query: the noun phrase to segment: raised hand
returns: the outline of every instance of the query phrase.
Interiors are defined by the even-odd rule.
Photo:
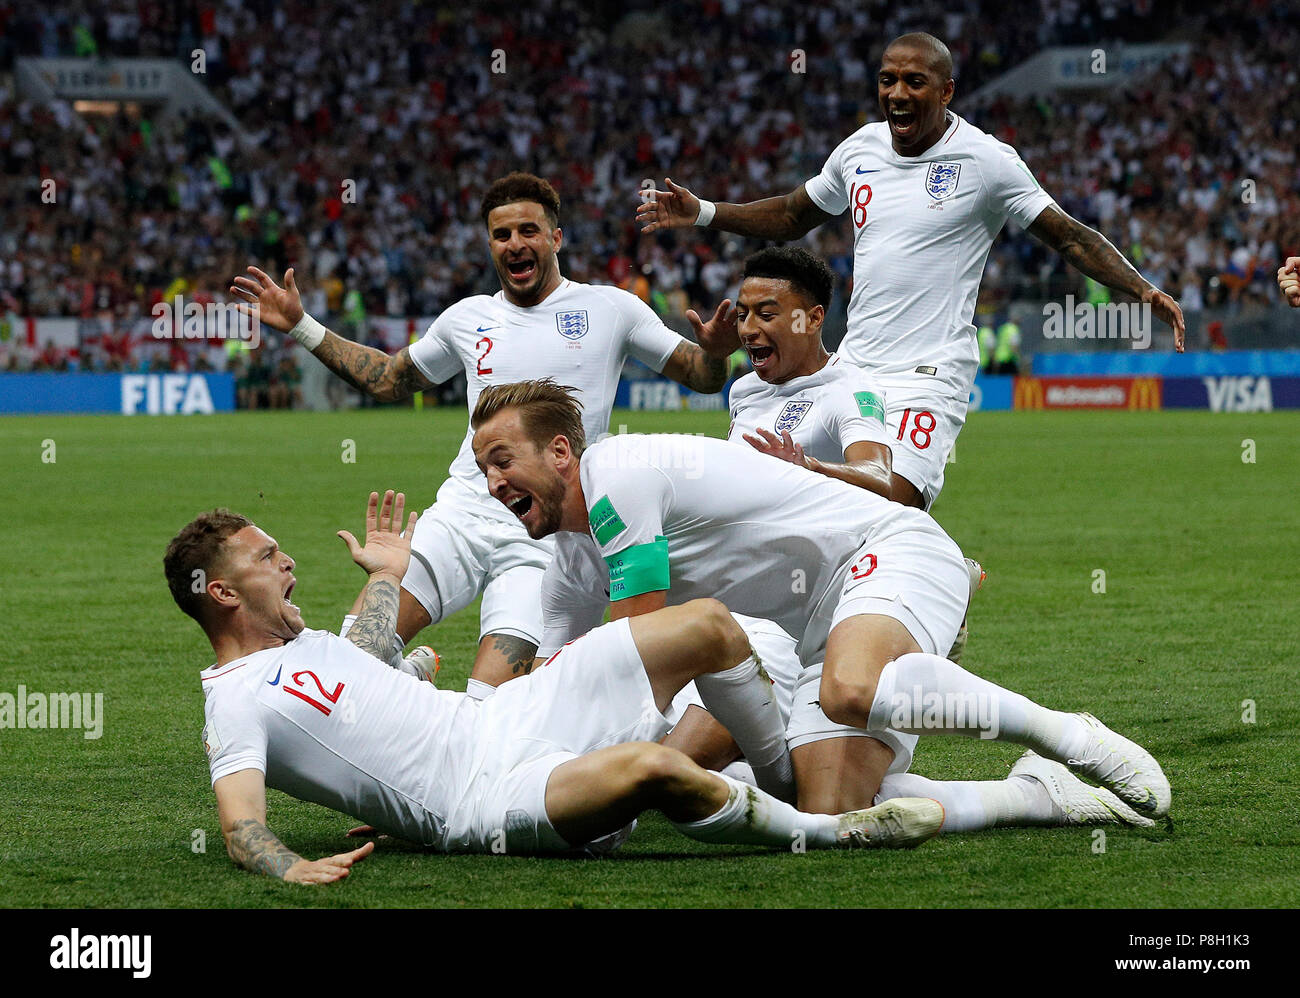
[[[700,200],[686,188],[676,184],[670,178],[666,178],[667,191],[653,191],[647,199],[643,195],[643,203],[637,208],[636,217],[642,228],[642,233],[647,234],[657,230],[691,226],[699,215]]]
[[[409,563],[411,541],[417,520],[417,513],[411,512],[405,531],[401,530],[406,495],[388,490],[384,495],[381,508],[377,491],[371,493],[367,504],[365,546],[361,546],[350,532],[342,529],[336,533],[345,542],[354,561],[370,575],[383,573],[395,575],[399,580],[404,576]]]
[[[314,884],[330,883],[348,877],[351,867],[373,851],[375,843],[369,842],[356,850],[313,861],[301,859],[292,865],[285,873],[283,879],[288,882]]]
[[[293,268],[289,268],[284,275],[285,287],[278,286],[267,274],[255,267],[249,266],[247,270],[251,277],[236,277],[230,289],[232,294],[242,299],[242,303],[236,307],[243,314],[257,317],[259,321],[282,333],[287,332],[294,327],[304,314],[300,295],[295,282]]]
[[[764,428],[757,428],[757,436],[747,433],[742,435],[744,440],[757,450],[801,467],[808,468],[809,464],[801,445],[794,442],[788,431],[783,431],[780,438]]]
[[[737,329],[737,313],[729,299],[723,299],[712,317],[706,324],[694,310],[688,310],[685,314],[693,329],[700,347],[710,356],[716,358],[725,358],[741,347]]]

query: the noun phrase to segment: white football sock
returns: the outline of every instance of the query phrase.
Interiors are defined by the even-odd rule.
[[[939,801],[946,810],[942,833],[965,832],[997,827],[1056,824],[1053,805],[1045,787],[1039,781],[1026,777],[1016,776],[1000,781],[936,781],[911,773],[885,775],[875,803],[898,797],[928,797]]]
[[[705,707],[732,735],[752,769],[758,786],[786,801],[794,800],[794,777],[785,735],[785,729],[770,681],[760,669],[753,654],[740,663],[725,671],[702,674],[695,679],[696,688]]]
[[[481,701],[485,700],[495,694],[497,688],[491,685],[475,679],[471,678],[467,682],[466,694],[472,698]]]
[[[1027,698],[974,675],[958,665],[936,655],[909,653],[887,664],[881,673],[867,726],[869,731],[888,728],[920,735],[946,733],[1016,742],[1058,761],[1079,757],[1087,748],[1089,731],[1076,715],[1044,708]]]
[[[732,779],[750,786],[758,786],[751,766],[743,759],[738,759],[726,766],[718,772]]]
[[[759,789],[745,785],[722,774],[713,774],[727,783],[730,791],[728,800],[718,812],[702,820],[686,823],[673,823],[684,834],[701,842],[767,845],[788,849],[800,844],[810,848],[828,848],[837,845],[838,816],[803,813]]]

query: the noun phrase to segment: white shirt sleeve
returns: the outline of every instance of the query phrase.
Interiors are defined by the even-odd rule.
[[[247,769],[255,769],[265,774],[268,737],[254,698],[246,696],[243,689],[228,689],[211,692],[205,702],[205,724],[203,735],[205,750],[208,756],[212,783],[225,776]]]
[[[543,634],[536,656],[545,659],[550,658],[565,644],[579,637],[600,625],[609,600],[603,577],[591,581],[585,577],[565,577],[558,558],[551,562],[544,575],[541,588],[541,597],[543,617]],[[584,588],[573,584],[579,581],[586,582],[595,581],[600,584]]]
[[[410,347],[410,356],[419,371],[433,384],[442,384],[462,371],[465,363],[454,347],[452,336],[452,323],[448,312],[444,312],[432,322],[421,339]]]
[[[1011,218],[1026,229],[1046,207],[1054,203],[1053,199],[1043,190],[1014,149],[1005,143],[997,142],[991,155],[981,157],[981,166],[988,192],[990,210],[999,215]]]
[[[854,443],[863,441],[891,446],[885,423],[886,402],[884,392],[871,386],[858,382],[835,387],[832,394],[833,403],[825,417],[830,424],[828,430],[839,443],[842,451],[846,451]]]
[[[609,573],[611,602],[646,592],[667,589],[669,569],[663,522],[672,489],[671,483],[663,472],[646,464],[624,440],[611,438],[589,451],[582,464],[582,484],[589,511],[589,524]]]
[[[818,208],[831,215],[840,215],[849,208],[849,193],[845,186],[842,166],[845,146],[848,140],[844,141],[831,154],[826,161],[821,172],[806,182],[804,186],[809,197]]]
[[[653,310],[634,294],[617,288],[611,288],[611,300],[623,325],[624,340],[628,354],[646,365],[658,373],[662,372],[669,358],[682,343],[688,342],[684,337],[667,327]]]

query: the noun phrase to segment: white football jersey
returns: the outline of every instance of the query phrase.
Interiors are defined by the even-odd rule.
[[[583,453],[580,473],[592,534],[607,565],[610,597],[613,601],[666,588],[670,606],[703,597],[716,597],[735,612],[773,621],[790,635],[800,636],[841,575],[862,543],[911,527],[927,515],[848,484],[723,440],[693,436],[628,434],[608,438]]]
[[[410,349],[411,360],[425,377],[436,384],[447,380],[463,369],[467,377],[468,407],[471,413],[483,388],[549,376],[578,390],[588,443],[606,433],[624,360],[632,356],[659,373],[684,338],[664,325],[654,311],[634,295],[616,287],[583,284],[565,280],[542,303],[524,309],[509,302],[502,293],[468,297],[447,308]],[[486,480],[477,467],[471,446],[473,432],[469,427],[450,472],[464,495],[477,497],[486,513],[515,523],[514,515],[488,494]]]
[[[446,817],[455,808],[472,765],[475,702],[463,694],[436,690],[432,685],[388,667],[347,640],[326,631],[305,629],[295,640],[201,672],[205,703],[204,743],[213,781],[247,768],[263,771],[267,786],[361,819],[381,830],[428,845],[440,844],[446,831]]]
[[[609,604],[608,572],[599,548],[589,534],[560,531],[554,535],[555,543],[554,556],[544,573],[541,585],[541,598],[544,629],[537,656],[545,659],[556,653],[563,645],[600,625]]]
[[[732,387],[729,399],[731,422],[727,439],[746,447],[752,446],[742,438],[761,427],[780,437],[782,431],[789,432],[793,441],[801,446],[807,456],[828,463],[844,463],[846,450],[851,444],[862,441],[890,445],[885,425],[885,394],[863,370],[841,361],[834,353],[822,369],[810,375],[792,379],[783,384],[768,384],[752,372],[737,380]]]
[[[1008,216],[1027,228],[1053,200],[1039,185],[1013,148],[949,112],[951,120],[942,138],[918,157],[901,156],[894,150],[887,122],[870,123],[848,137],[831,153],[820,174],[804,184],[816,206],[833,215],[851,211],[855,248],[853,288],[848,315],[848,331],[838,351],[849,363],[879,373],[909,373],[925,367],[965,401],[978,366],[978,349],[972,320],[987,254]]]

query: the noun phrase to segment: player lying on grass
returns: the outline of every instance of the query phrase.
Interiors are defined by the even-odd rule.
[[[710,203],[671,181],[636,210],[644,232],[699,225],[759,239],[789,242],[847,212],[853,222],[854,270],[847,332],[837,352],[846,362],[869,370],[888,396],[886,423],[894,443],[891,496],[897,501],[929,509],[943,488],[946,460],[965,421],[978,358],[974,312],[985,261],[998,233],[1009,217],[1083,273],[1114,290],[1150,304],[1156,317],[1173,327],[1175,350],[1184,349],[1184,320],[1178,302],[1149,283],[1104,236],[1065,213],[1040,186],[1013,148],[980,130],[948,109],[954,93],[953,62],[947,46],[932,35],[912,32],[894,39],[883,53],[877,77],[877,105],[883,120],[866,124],[842,142],[827,159],[821,173],[787,194],[744,204]]]
[[[738,347],[730,301],[724,301],[708,323],[688,311],[699,346],[672,331],[635,295],[614,287],[581,284],[562,278],[558,258],[564,237],[559,222],[560,200],[549,183],[530,174],[514,173],[491,184],[480,206],[489,251],[502,288],[496,295],[475,295],[453,304],[432,323],[421,340],[392,356],[331,333],[304,312],[291,268],[282,288],[256,267],[236,279],[231,293],[256,306],[260,322],[296,338],[334,373],[378,401],[399,401],[465,372],[470,410],[484,387],[545,375],[561,376],[582,390],[590,438],[606,432],[621,370],[630,356],[697,392],[716,393],[726,381],[729,355]],[[385,658],[403,668],[402,649],[417,633],[482,597],[479,645],[468,690],[479,697],[507,679],[531,670],[541,633],[538,595],[541,577],[554,549],[549,540],[532,539],[488,495],[469,448],[469,430],[433,505],[422,516],[413,541],[414,559],[401,587],[397,632]],[[418,673],[413,660],[404,667]]]
[[[965,609],[970,584],[961,551],[926,513],[725,441],[685,436],[619,435],[586,447],[578,402],[571,391],[546,380],[489,388],[480,396],[472,418],[474,454],[492,492],[535,538],[562,532],[593,535],[608,568],[611,619],[635,616],[704,596],[715,597],[737,612],[772,621],[797,639],[804,676],[816,678],[817,698],[801,698],[792,709],[814,711],[821,722],[864,729],[875,737],[813,742],[792,753],[801,809],[831,813],[871,802],[896,759],[880,739],[888,730],[914,734],[958,734],[1016,742],[1101,784],[1145,817],[1159,817],[1169,810],[1169,785],[1153,756],[1088,715],[1050,710],[968,672],[936,653],[951,646]],[[714,714],[734,735],[729,719]]]
[[[359,818],[376,829],[447,852],[560,853],[617,832],[648,808],[662,811],[683,833],[699,840],[787,847],[802,839],[809,847],[912,846],[939,832],[943,810],[935,800],[908,800],[840,816],[803,814],[759,790],[704,771],[679,752],[651,743],[667,730],[661,710],[692,679],[743,711],[767,693],[743,633],[718,601],[703,600],[597,629],[559,652],[543,670],[510,683],[486,701],[443,690],[381,664],[397,614],[398,586],[408,565],[415,514],[402,531],[404,495],[368,498],[364,546],[340,530],[354,561],[368,573],[348,639],[308,628],[290,598],[296,585],[294,562],[268,535],[244,517],[220,509],[198,516],[171,541],[163,561],[175,602],[200,624],[215,650],[216,663],[200,675],[206,700],[204,738],[224,837],[232,859],[249,869],[300,882],[328,882],[344,876],[374,845],[311,862],[290,850],[266,827],[266,786]]]

